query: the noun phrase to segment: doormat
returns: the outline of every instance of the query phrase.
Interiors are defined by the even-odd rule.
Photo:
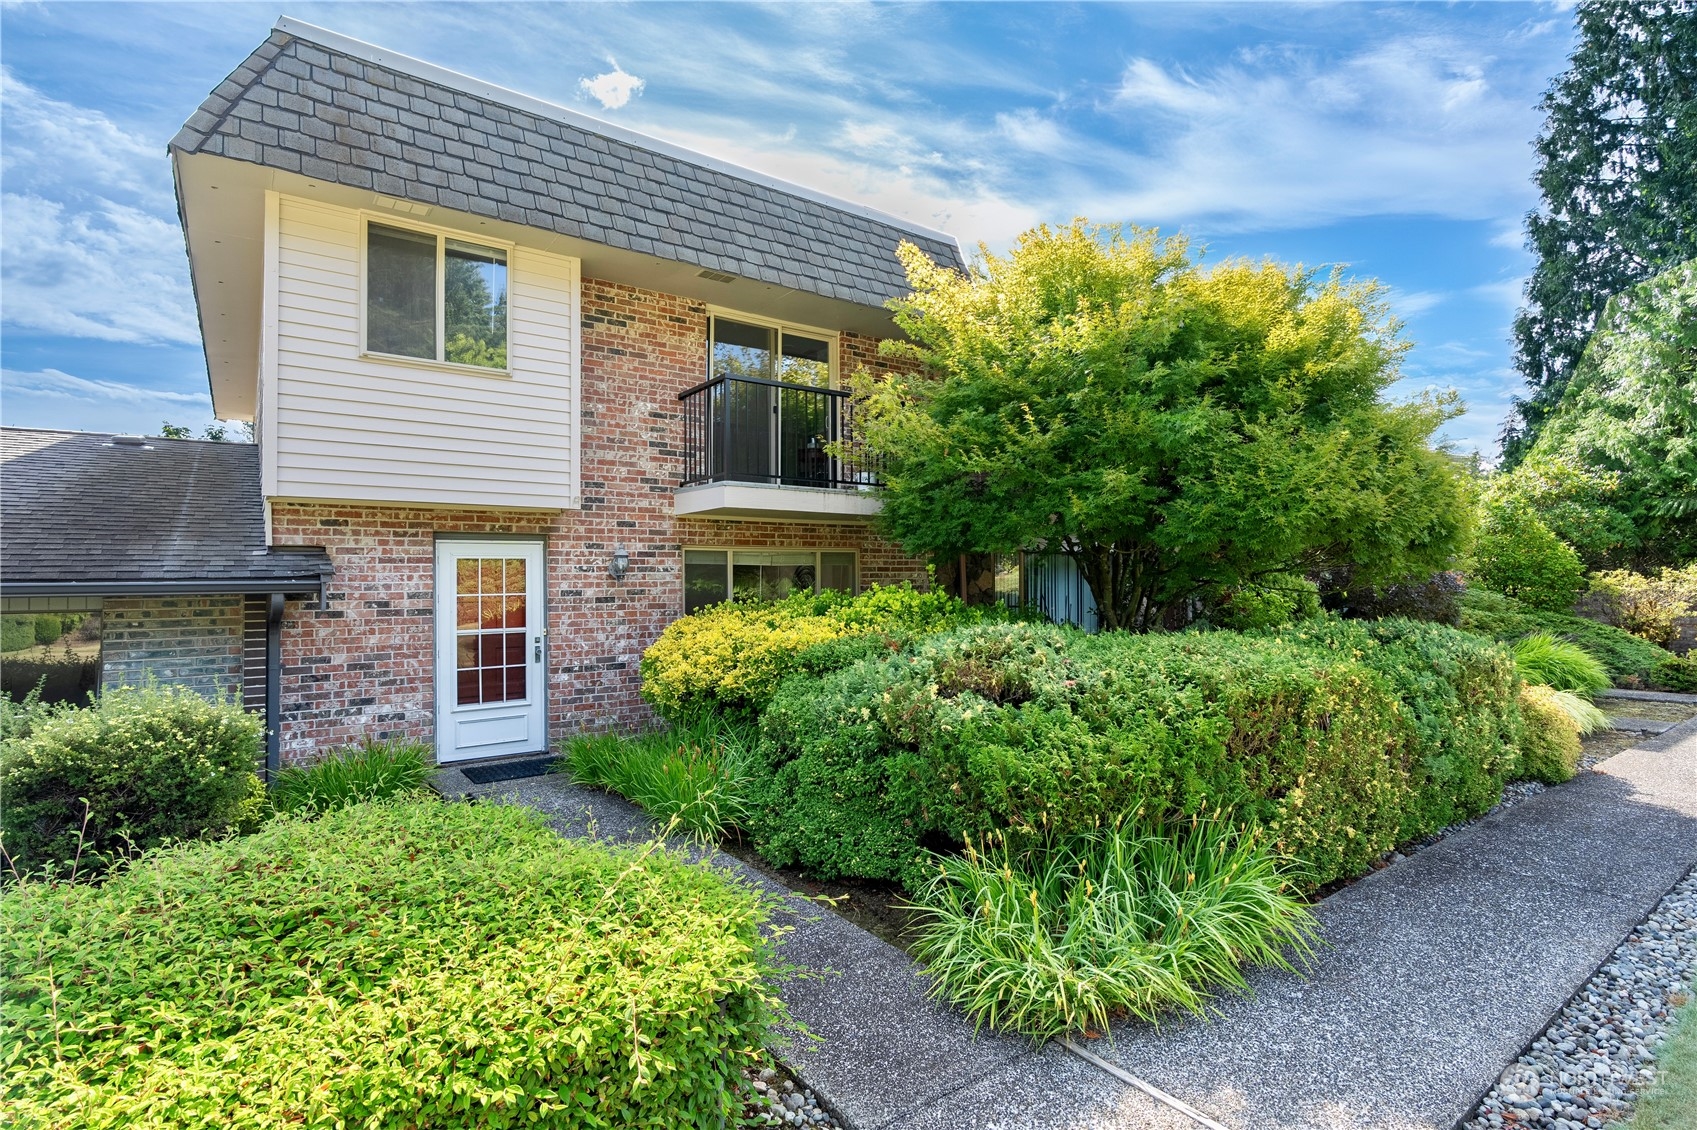
[[[560,759],[552,755],[484,765],[467,766],[459,769],[466,778],[476,784],[488,784],[543,775]]]

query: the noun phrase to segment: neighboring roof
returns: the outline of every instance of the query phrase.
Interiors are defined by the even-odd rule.
[[[333,568],[323,549],[267,551],[258,448],[251,444],[151,438],[142,445],[114,444],[111,434],[0,427],[0,586],[7,595],[173,591],[196,592],[317,592]]]
[[[893,251],[908,240],[939,262],[961,267],[961,252],[952,236],[755,173],[445,69],[285,18],[269,38],[210,95],[170,144],[181,152],[214,154],[410,201],[503,220],[822,296],[878,307],[910,289]]]

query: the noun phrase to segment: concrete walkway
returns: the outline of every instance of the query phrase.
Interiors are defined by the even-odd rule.
[[[1253,998],[1224,998],[1210,1020],[1121,1025],[1089,1050],[1238,1130],[1450,1130],[1666,891],[1697,862],[1697,721],[1613,757],[1567,785],[1544,792],[1334,894],[1315,907],[1329,945],[1303,976],[1257,973]],[[714,863],[786,898],[794,909],[782,956],[821,975],[790,983],[783,993],[789,1008],[824,1042],[785,1051],[784,1059],[854,1130],[1139,1128],[1185,1130],[1195,1124],[1062,1048],[974,1033],[958,1015],[924,998],[925,985],[904,953],[715,850]],[[438,780],[444,791],[498,798],[542,809],[565,834],[642,839],[653,833],[647,818],[623,801],[545,777],[477,787],[445,769]]]

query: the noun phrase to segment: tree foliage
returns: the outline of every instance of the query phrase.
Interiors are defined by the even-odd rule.
[[[1536,144],[1543,207],[1528,217],[1529,246],[1539,258],[1527,287],[1527,305],[1516,321],[1517,366],[1531,387],[1530,397],[1519,405],[1521,419],[1511,426],[1504,452],[1512,466],[1530,447],[1573,376],[1596,321],[1610,297],[1672,265],[1697,256],[1697,94],[1697,5],[1688,0],[1591,1],[1578,7],[1578,41],[1567,72],[1557,78],[1542,102],[1547,122]]]
[[[1671,269],[1615,298],[1609,305],[1581,365],[1531,451],[1530,462],[1562,462],[1612,486],[1596,503],[1611,529],[1622,531],[1619,550],[1610,558],[1642,569],[1697,560],[1697,264],[1697,260]]]
[[[1149,629],[1173,606],[1209,588],[1246,585],[1273,574],[1352,564],[1367,578],[1391,579],[1441,569],[1463,539],[1470,512],[1460,473],[1427,439],[1452,410],[1449,400],[1390,406],[1381,400],[1405,348],[1372,283],[1353,283],[1267,262],[1234,261],[1203,271],[1183,239],[1078,221],[1058,230],[1035,228],[1005,258],[984,251],[970,276],[939,267],[910,245],[900,251],[913,293],[892,305],[909,341],[886,343],[886,351],[922,362],[923,376],[857,377],[866,406],[864,440],[886,461],[882,531],[912,552],[1007,552],[1044,543],[1061,548],[1080,568],[1107,628]]]
[[[1540,611],[1563,612],[1570,610],[1583,584],[1584,568],[1576,552],[1556,536],[1531,508],[1517,502],[1486,507],[1476,543],[1473,579],[1487,589],[1504,594]]]

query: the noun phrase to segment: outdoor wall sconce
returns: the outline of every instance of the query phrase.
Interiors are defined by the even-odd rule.
[[[628,550],[621,542],[615,546],[609,569],[611,576],[617,580],[622,580],[629,568],[630,556]]]

